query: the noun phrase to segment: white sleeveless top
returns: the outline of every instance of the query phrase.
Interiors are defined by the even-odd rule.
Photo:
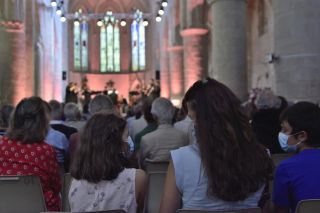
[[[135,213],[137,208],[136,198],[135,193],[135,181],[136,169],[124,169],[118,176],[117,178],[111,181],[101,181],[97,184],[88,182],[84,180],[73,180],[70,187],[69,194],[69,199],[70,207],[72,212],[98,211],[107,210],[123,209],[128,213]]]
[[[176,185],[178,189],[182,195],[182,209],[194,209],[216,211],[231,211],[246,208],[252,208],[258,206],[258,202],[260,198],[264,188],[264,183],[258,191],[253,193],[244,200],[235,202],[230,202],[222,200],[214,196],[207,195],[208,179],[201,162],[198,145],[196,143],[191,145],[183,147],[173,151],[171,151],[171,155],[174,167],[175,174],[176,180]]]

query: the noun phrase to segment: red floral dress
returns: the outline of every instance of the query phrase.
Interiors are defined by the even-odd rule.
[[[18,141],[11,140],[4,136],[0,136],[0,175],[35,175],[40,177],[41,182],[47,208],[47,210],[52,211],[59,211],[60,207],[60,198],[59,194],[61,189],[61,181],[59,173],[59,168],[58,163],[56,158],[56,154],[53,147],[49,145],[44,142],[31,144],[24,144]]]

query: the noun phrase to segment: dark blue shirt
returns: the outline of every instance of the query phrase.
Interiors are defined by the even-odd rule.
[[[288,159],[281,162],[277,168],[275,173],[273,189],[273,194],[272,199],[275,204],[280,206],[289,208],[291,212],[295,212],[296,205],[299,201],[307,199],[320,199],[320,149],[306,149]]]

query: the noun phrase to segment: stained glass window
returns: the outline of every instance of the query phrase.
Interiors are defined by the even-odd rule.
[[[139,69],[139,59],[138,52],[139,54],[138,47],[138,24],[136,20],[133,20],[131,27],[132,45],[132,70],[134,71],[138,71]]]
[[[132,70],[135,71],[140,71],[145,69],[145,62],[146,64],[145,57],[145,27],[143,23],[142,14],[142,12],[138,11],[137,11],[135,15],[136,19],[132,21],[131,28],[131,38],[132,42],[131,46],[132,50]]]
[[[119,25],[118,21],[117,21],[114,28],[114,67],[115,71],[119,72],[120,70],[120,34]]]
[[[144,70],[145,68],[145,25],[144,27],[143,22],[144,21],[140,20],[139,25],[139,44],[138,48],[139,52],[139,70]]]
[[[106,29],[104,25],[100,28],[100,68],[101,72],[106,72],[107,70],[107,50],[106,33]]]
[[[75,70],[81,70],[81,46],[81,38],[80,27],[78,23],[79,22],[74,22],[74,31],[73,29],[74,35],[74,66]]]
[[[73,29],[73,35],[74,55],[74,69],[78,71],[88,71],[88,24],[85,20],[81,21],[77,18],[74,22]],[[79,10],[80,11],[76,13],[76,16],[80,16],[78,15],[83,11]]]
[[[118,23],[118,21],[115,21],[114,17],[112,17],[112,13],[109,12],[104,24],[103,25],[100,29],[100,71],[103,72],[120,72],[120,33]]]
[[[84,20],[81,24],[81,67],[82,71],[87,71],[88,69],[88,25]]]

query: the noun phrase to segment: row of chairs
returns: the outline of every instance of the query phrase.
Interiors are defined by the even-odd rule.
[[[145,209],[147,213],[151,213],[158,212],[160,208],[160,205],[163,192],[165,179],[168,166],[169,162],[151,162],[147,163],[145,168],[148,176],[148,189],[146,198]],[[271,156],[275,166],[278,166],[281,161],[289,158],[293,154],[274,154]],[[71,177],[67,174],[64,179],[64,187],[63,193],[64,191],[63,197],[67,198],[68,194],[69,186],[71,181]],[[64,210],[70,210],[68,199],[63,199],[63,204],[62,206]],[[270,192],[272,189],[273,181],[269,182]],[[253,209],[249,211],[251,212],[257,211],[257,209]],[[184,210],[179,211],[183,212]],[[243,211],[245,212],[249,210]]]
[[[35,176],[0,176],[0,192],[1,196],[0,198],[4,205],[0,205],[0,212],[19,212],[16,208],[21,209],[22,205],[25,213],[45,211],[45,206],[39,178]],[[158,212],[160,205],[166,173],[168,165],[168,162],[158,162],[156,163],[147,163],[146,169],[148,176],[148,189],[146,203],[146,212],[149,213]],[[70,208],[68,200],[68,193],[70,185],[72,179],[70,174],[65,174],[63,183],[62,198],[62,210],[66,212],[70,212]],[[281,160],[286,159],[289,155],[282,154],[280,155],[272,155],[275,164],[278,165]],[[306,206],[303,202],[300,212],[306,212],[302,209],[309,207],[313,207],[317,201],[308,201]],[[192,212],[188,210],[180,210],[177,212]],[[13,205],[12,199],[16,202],[20,205]],[[200,211],[192,211],[196,213]],[[13,195],[11,196],[4,196],[6,195]],[[30,196],[31,193],[34,196]],[[33,209],[29,211],[28,209]],[[32,193],[29,191],[32,190]]]

